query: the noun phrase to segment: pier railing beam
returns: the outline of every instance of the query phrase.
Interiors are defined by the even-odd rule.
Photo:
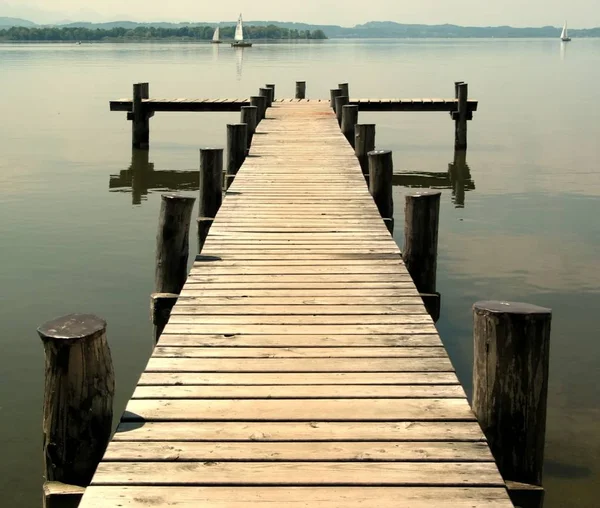
[[[115,383],[113,365],[106,335],[106,322],[97,316],[86,314],[71,314],[48,322],[39,327],[37,331],[43,343],[45,351],[45,381],[43,415],[43,443],[45,476],[48,481],[88,487],[111,437]]]
[[[393,194],[392,196],[393,165],[392,152],[388,150],[380,150],[368,152],[369,172],[369,191],[372,196],[381,216],[385,221],[387,227],[391,234],[393,234],[394,225],[393,216]]]
[[[149,149],[149,139],[150,135],[149,120],[152,114],[148,112],[143,100],[149,98],[149,83],[139,83],[133,85],[133,91],[132,110],[128,117],[132,122],[132,148],[145,149]]]
[[[151,296],[151,320],[154,326],[154,343],[158,341],[170,317],[170,313],[187,278],[187,264],[189,252],[189,234],[192,210],[195,202],[195,198],[169,194],[161,195],[161,205],[157,238],[155,273],[155,285],[154,292]]]
[[[441,191],[421,191],[405,196],[405,215],[403,260],[423,300],[425,307],[435,322],[439,319],[441,303],[440,294],[436,292],[437,255],[438,245],[439,214]]]
[[[368,161],[368,153],[375,150],[375,140],[376,128],[375,124],[357,124],[355,127],[355,141],[354,146],[355,150],[355,154],[359,161],[363,174],[368,181],[369,168]]]
[[[266,97],[260,96],[251,96],[250,99],[250,104],[257,107],[257,126],[261,120],[265,118],[266,106]]]
[[[341,128],[342,122],[343,107],[349,104],[349,98],[346,96],[337,96],[335,99],[335,111],[339,127]]]
[[[339,89],[331,89],[330,92],[330,106],[335,112],[336,108],[336,98],[342,95],[342,90],[338,88]]]
[[[295,98],[298,99],[305,99],[306,97],[306,82],[304,81],[297,81],[296,84]]]
[[[474,332],[473,409],[486,436],[500,472],[505,481],[540,486],[542,482],[546,421],[549,363],[550,330],[552,314],[550,309],[524,303],[493,301],[481,301],[473,306]]]
[[[243,106],[241,109],[241,123],[246,124],[247,126],[247,137],[246,148],[247,152],[250,149],[253,137],[256,129],[258,113],[258,108],[255,106]]]
[[[265,98],[265,109],[266,109],[272,106],[272,102],[271,97],[272,92],[271,89],[264,87],[266,88],[260,88],[259,91],[259,96],[261,96]]]
[[[347,83],[342,83],[338,85],[338,87],[342,92],[342,94],[340,95],[350,97],[349,90],[349,84]]]
[[[467,150],[467,122],[469,113],[468,108],[468,83],[457,83],[458,92],[457,90],[458,108],[455,120],[455,150]]]
[[[208,148],[200,149],[200,170],[198,224],[198,239],[199,247],[198,252],[201,253],[203,246],[212,224],[222,203],[222,183],[223,161],[223,149]]]
[[[247,150],[248,128],[244,122],[239,124],[227,124],[227,163],[225,177],[225,191],[229,188],[246,157]]]
[[[341,128],[342,132],[350,144],[354,148],[355,146],[355,127],[358,122],[358,106],[354,105],[345,105],[342,109],[342,121]]]

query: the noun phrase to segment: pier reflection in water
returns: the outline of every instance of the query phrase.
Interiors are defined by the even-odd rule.
[[[123,170],[117,175],[110,175],[109,186],[109,191],[131,193],[133,205],[140,205],[150,191],[171,191],[186,190],[193,191],[199,189],[199,170],[154,170],[154,163],[149,161],[149,150],[132,149],[131,163],[128,169]]]
[[[465,204],[465,192],[475,190],[475,184],[471,176],[470,169],[466,161],[466,151],[455,151],[453,162],[449,163],[447,172],[409,172],[395,173],[393,177],[393,185],[411,188],[444,189],[452,189],[452,201],[456,208],[464,208]]]

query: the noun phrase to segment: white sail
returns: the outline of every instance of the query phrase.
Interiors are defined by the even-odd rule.
[[[221,28],[217,27],[214,33],[212,40],[215,41],[219,41],[220,39],[220,29]]]
[[[567,24],[565,21],[565,23],[562,30],[561,35],[561,39],[564,39],[568,37],[567,32]]]
[[[234,40],[239,42],[243,41],[243,28],[242,15],[240,14],[237,24],[234,37]]]

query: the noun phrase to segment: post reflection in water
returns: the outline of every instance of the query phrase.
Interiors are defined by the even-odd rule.
[[[447,172],[406,172],[393,174],[393,185],[411,188],[446,189],[452,189],[452,201],[456,208],[464,208],[465,204],[465,192],[475,190],[475,184],[471,177],[470,169],[466,161],[466,151],[454,151],[454,158],[453,162],[449,163]]]
[[[128,169],[123,170],[117,175],[110,175],[109,192],[132,192],[132,205],[140,205],[150,191],[158,191],[199,190],[199,175],[198,170],[154,170],[154,163],[149,162],[149,150],[132,149],[131,163]]]

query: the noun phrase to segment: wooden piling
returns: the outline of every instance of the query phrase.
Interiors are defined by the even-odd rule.
[[[246,157],[247,149],[248,131],[247,124],[243,123],[237,124],[227,124],[227,162],[225,180],[226,181],[225,190],[229,187],[243,163]]]
[[[393,234],[394,225],[393,218],[393,198],[392,191],[393,165],[392,152],[388,150],[380,150],[368,152],[369,172],[369,190],[381,215],[382,219],[386,220],[386,225],[389,231]]]
[[[251,96],[250,99],[250,104],[257,107],[257,126],[261,120],[265,118],[266,106],[266,98],[262,96]]]
[[[458,89],[458,109],[455,122],[455,150],[467,150],[467,131],[468,109],[468,83],[458,83],[457,87]]]
[[[247,126],[247,135],[246,150],[250,149],[253,137],[256,129],[258,113],[258,108],[255,106],[243,106],[241,109],[241,123],[246,124]]]
[[[85,492],[85,488],[80,486],[66,484],[59,482],[45,482],[43,486],[43,508],[77,508]]]
[[[274,84],[266,84],[265,86],[271,90],[271,104],[275,99],[275,91],[276,85]]]
[[[492,301],[481,301],[473,306],[474,332],[473,409],[486,436],[500,472],[505,480],[538,486],[542,485],[549,365],[550,330],[552,313],[550,309],[524,303]]]
[[[431,294],[436,292],[437,248],[438,244],[439,212],[441,191],[420,191],[405,196],[405,216],[404,237],[403,260],[419,292]]]
[[[342,83],[338,85],[338,87],[342,92],[342,94],[340,95],[350,97],[349,90],[349,84],[347,83]]]
[[[295,98],[298,99],[305,99],[306,97],[306,82],[304,81],[297,81],[296,83],[296,87]]]
[[[223,149],[205,148],[200,150],[200,171],[198,223],[198,241],[199,247],[198,252],[201,252],[205,241],[215,217],[222,203],[222,182],[223,160]]]
[[[132,148],[145,149],[149,149],[149,134],[150,136],[149,122],[150,116],[142,100],[149,98],[149,83],[139,83],[133,85],[133,91],[132,112],[128,117],[132,122]]]
[[[355,127],[355,142],[354,146],[355,150],[355,154],[359,161],[363,174],[368,179],[369,170],[368,157],[368,153],[375,150],[375,135],[376,131],[375,124],[357,124]]]
[[[342,119],[341,128],[342,132],[350,144],[354,148],[355,146],[355,127],[358,122],[358,106],[354,105],[345,105],[342,109]]]
[[[115,382],[111,356],[106,337],[106,322],[96,316],[87,314],[70,314],[45,323],[37,331],[45,348],[45,381],[43,415],[43,443],[45,476],[47,480],[85,487],[89,485],[96,468],[102,457],[111,436]]]
[[[346,96],[339,96],[335,98],[335,111],[339,127],[341,128],[342,121],[343,107],[349,104],[349,98]]]
[[[331,89],[330,92],[330,106],[335,112],[336,108],[336,98],[342,95],[342,90],[338,88],[339,89]]]
[[[272,92],[271,89],[264,87],[266,88],[260,88],[259,91],[259,96],[265,97],[265,108],[268,108],[272,106],[271,96]]]

